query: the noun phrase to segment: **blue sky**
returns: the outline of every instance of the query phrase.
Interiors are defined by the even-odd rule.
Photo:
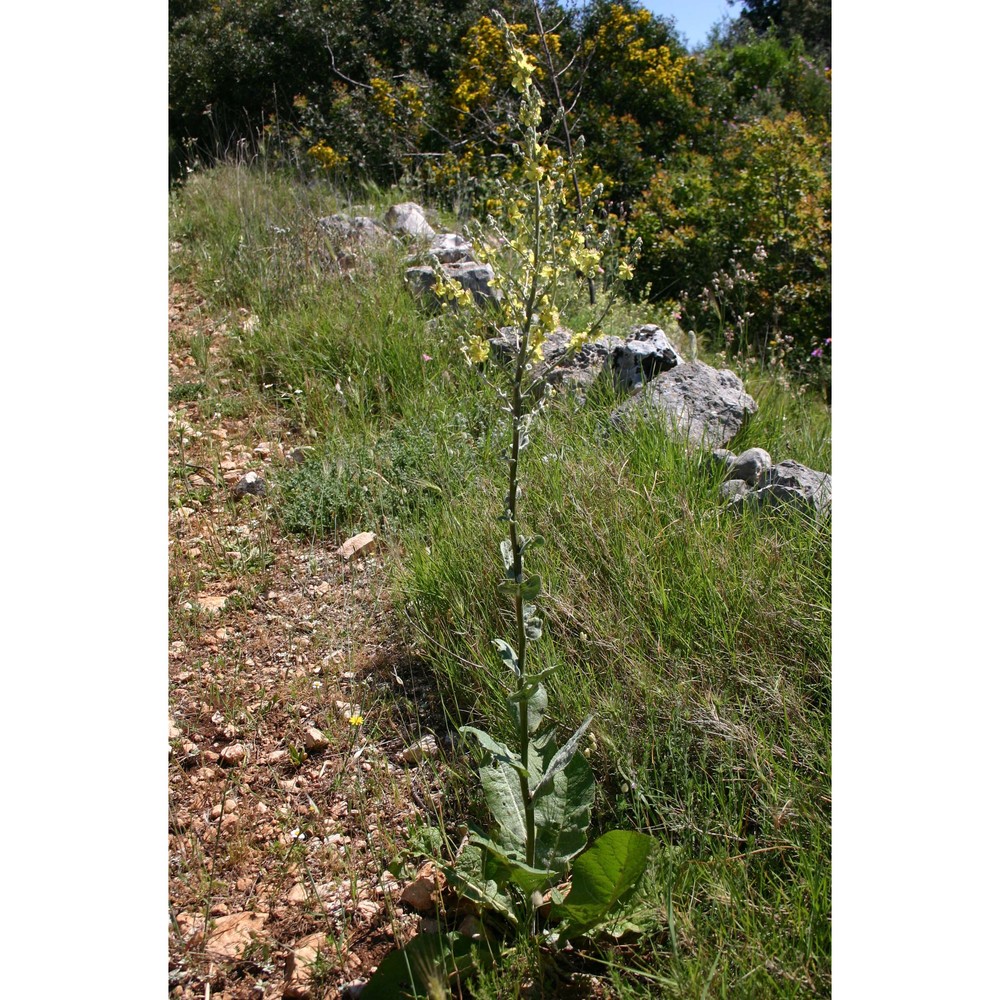
[[[724,0],[642,0],[643,5],[655,14],[664,15],[673,15],[676,19],[679,32],[686,37],[690,46],[696,46],[704,42],[710,28],[726,14],[733,17],[739,14],[739,6],[732,7]]]

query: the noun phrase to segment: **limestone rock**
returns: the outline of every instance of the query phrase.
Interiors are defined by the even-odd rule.
[[[434,734],[430,734],[423,737],[400,753],[397,758],[400,763],[412,764],[419,763],[422,759],[437,757],[441,752]]]
[[[732,480],[741,480],[753,487],[759,486],[771,469],[772,463],[769,453],[765,449],[755,447],[748,449],[735,458],[728,468],[727,479]]]
[[[475,302],[480,305],[499,300],[499,292],[488,284],[495,277],[491,265],[471,262],[440,265],[444,275],[457,281],[463,289],[470,291]],[[409,267],[405,273],[405,279],[412,292],[420,299],[440,305],[433,290],[437,280],[437,275],[433,267],[427,266]]]
[[[221,751],[219,756],[220,762],[224,765],[234,766],[243,763],[247,755],[245,747],[241,744],[235,743],[226,747]]]
[[[266,490],[266,485],[263,479],[256,473],[252,471],[242,476],[236,484],[234,488],[234,495],[239,498],[248,495],[255,495],[260,496],[265,494]]]
[[[629,398],[612,412],[611,425],[622,428],[644,415],[659,421],[668,435],[695,448],[717,448],[725,445],[738,433],[748,416],[757,411],[757,404],[745,391],[741,380],[731,371],[714,369],[698,360],[679,365],[657,376],[638,393]]]
[[[216,921],[208,933],[204,949],[209,956],[218,960],[235,960],[240,959],[256,938],[262,937],[264,924],[268,917],[268,913],[246,911],[223,916]],[[195,936],[193,944],[199,945],[204,936],[202,932]]]
[[[298,940],[286,959],[283,998],[308,998],[311,992],[312,972],[319,954],[326,946],[326,934],[322,931]]]
[[[667,338],[663,330],[654,324],[647,324],[632,329],[624,343],[614,348],[611,355],[610,365],[614,374],[616,385],[628,392],[639,388],[662,372],[671,370],[684,362],[680,353]]]
[[[425,219],[423,210],[420,205],[412,202],[403,202],[389,208],[384,217],[386,226],[391,230],[413,237],[432,238],[435,234],[433,229]]]
[[[306,730],[304,741],[305,749],[309,752],[317,752],[323,750],[329,745],[329,741],[325,734],[319,729],[315,727],[311,727]]]
[[[442,264],[467,263],[475,261],[472,245],[461,234],[451,233],[439,233],[433,237],[427,252]]]
[[[351,243],[360,244],[373,243],[386,240],[389,235],[385,228],[374,219],[364,216],[351,217],[343,214],[335,214],[318,220],[317,225],[323,234],[332,238],[339,243]]]
[[[361,532],[351,537],[338,548],[335,554],[347,561],[365,554],[374,547],[376,536],[373,532]]]
[[[809,468],[795,461],[787,460],[772,467],[764,478],[760,488],[733,499],[730,504],[737,510],[742,510],[749,504],[774,508],[791,507],[824,515],[830,512],[832,505],[832,476]]]

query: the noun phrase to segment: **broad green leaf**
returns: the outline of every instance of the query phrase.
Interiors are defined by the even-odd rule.
[[[587,717],[578,729],[570,738],[564,746],[558,750],[549,763],[540,781],[531,791],[532,798],[536,797],[539,793],[544,791],[557,773],[566,767],[576,752],[576,748],[593,719],[592,715]]]
[[[518,725],[520,721],[520,702],[526,702],[528,710],[528,731],[530,735],[536,732],[544,716],[548,702],[547,692],[544,686],[539,684],[526,684],[521,690],[513,692],[507,699],[510,718]]]
[[[570,859],[586,847],[591,812],[595,795],[594,778],[588,762],[581,753],[576,753],[565,766],[554,775],[550,784],[538,794],[534,802],[536,835],[534,864],[538,867],[563,872]],[[532,752],[529,757],[529,781],[537,786],[558,751],[551,731],[531,740]]]
[[[489,967],[495,961],[487,940],[474,940],[456,932],[439,935],[417,935],[403,949],[392,951],[385,957],[362,991],[362,1000],[397,1000],[428,996],[428,982],[433,977],[445,984],[457,977],[468,974],[476,967]],[[446,992],[452,992],[446,985]]]
[[[504,640],[495,638],[491,641],[497,649],[503,663],[518,677],[520,673],[518,662],[517,654],[511,645]]]
[[[495,866],[494,871],[504,870],[504,881],[513,882],[528,897],[536,890],[546,886],[554,879],[558,877],[558,873],[552,871],[530,867],[523,862],[508,856],[499,845],[488,839],[477,836],[470,836],[469,842],[483,849],[491,858]]]
[[[479,769],[480,779],[488,807],[497,825],[496,838],[506,856],[524,860],[527,834],[521,787],[518,772],[507,764],[498,761],[491,765],[484,766]]]
[[[550,920],[568,923],[560,935],[564,940],[581,935],[601,923],[611,911],[625,902],[634,891],[646,867],[652,843],[651,838],[634,831],[615,830],[604,834],[586,851],[577,858],[573,865],[571,890],[563,902],[552,907]]]
[[[465,848],[460,854],[453,867],[444,867],[443,870],[447,880],[460,894],[478,905],[491,909],[517,925],[518,919],[510,897],[502,892],[493,872],[487,872],[482,851]]]
[[[496,760],[505,762],[519,773],[523,773],[524,769],[518,757],[505,745],[495,740],[488,734],[474,727],[464,726],[459,729],[460,733],[474,736],[482,748],[492,755]]]

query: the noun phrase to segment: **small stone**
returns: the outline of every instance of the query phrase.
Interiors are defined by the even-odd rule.
[[[203,612],[212,616],[217,616],[225,608],[227,601],[226,596],[203,593],[195,596],[195,605]]]
[[[231,766],[240,764],[245,760],[247,755],[246,750],[242,745],[237,743],[229,746],[223,749],[220,754],[220,761],[223,765],[227,765]]]
[[[234,494],[237,498],[247,495],[263,496],[266,491],[266,486],[264,480],[254,472],[251,471],[242,476],[234,488]]]
[[[294,464],[303,464],[307,459],[308,453],[315,449],[310,446],[298,446],[291,449],[287,454],[287,460]]]
[[[253,454],[266,458],[270,455],[271,449],[270,443],[262,440],[253,450]]]
[[[376,538],[375,534],[371,532],[362,532],[351,537],[339,547],[335,554],[347,561],[364,554],[372,548],[375,542]]]
[[[370,900],[359,900],[355,907],[354,913],[359,922],[366,926],[372,923],[383,911],[383,905]]]
[[[293,905],[303,903],[308,899],[308,893],[305,886],[300,881],[290,890],[286,897],[287,902]]]
[[[252,944],[255,938],[263,936],[263,926],[269,914],[262,912],[240,912],[221,917],[207,935],[205,950],[209,956],[216,959],[231,960],[239,959]],[[196,947],[201,944],[203,934],[198,932],[193,943]]]
[[[403,890],[400,897],[400,901],[410,906],[419,912],[427,912],[433,910],[435,905],[434,896],[437,886],[433,879],[426,877],[419,877],[407,885]]]
[[[474,939],[480,938],[483,932],[483,926],[479,918],[473,914],[467,914],[458,927],[458,933],[466,937]]]
[[[305,749],[310,752],[319,751],[324,749],[329,745],[329,741],[325,734],[319,729],[315,727],[311,727],[306,730],[304,742]]]
[[[177,727],[172,719],[169,719],[168,739],[172,740],[177,739],[183,735],[181,730]]]
[[[273,765],[287,763],[290,759],[287,749],[279,749],[269,753],[266,758],[266,763]]]
[[[731,479],[724,482],[720,488],[720,495],[722,499],[730,500],[744,495],[751,489],[750,485],[742,479]]]
[[[237,816],[231,814],[223,817],[221,824],[221,829],[224,835],[228,835],[232,834],[238,829],[239,821]]]
[[[768,452],[761,448],[750,448],[738,455],[729,467],[726,479],[735,480],[741,480],[753,487],[759,486],[773,465]]]
[[[313,970],[320,952],[326,945],[326,934],[319,932],[299,940],[286,960],[285,973],[285,982],[283,996],[287,998],[309,998]]]
[[[439,756],[440,750],[435,736],[431,734],[425,736],[398,754],[397,759],[400,763],[414,764],[425,758],[433,758]]]

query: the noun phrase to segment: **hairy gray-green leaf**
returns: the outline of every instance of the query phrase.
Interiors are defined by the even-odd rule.
[[[594,778],[588,762],[582,753],[576,753],[564,768],[556,773],[548,787],[540,792],[534,802],[536,835],[534,863],[536,867],[564,871],[569,861],[586,846],[591,810],[595,795]],[[531,739],[532,753],[529,759],[529,785],[538,785],[558,749],[550,732]]]
[[[479,768],[480,779],[488,807],[496,823],[495,837],[508,857],[525,860],[526,838],[526,823],[518,771],[507,763],[497,762]]]
[[[512,569],[514,560],[513,551],[513,547],[509,539],[504,539],[500,545],[501,554],[503,559],[505,570],[509,571]]]
[[[522,861],[509,857],[497,843],[486,838],[471,836],[468,842],[483,849],[492,861],[494,866],[490,872],[492,878],[503,869],[505,881],[514,883],[528,897],[537,889],[547,886],[559,873],[549,870],[530,867]]]
[[[585,933],[604,921],[610,912],[627,901],[634,891],[646,867],[652,843],[651,838],[634,831],[613,830],[603,835],[586,851],[577,858],[573,866],[571,890],[563,902],[552,906],[551,919],[567,923],[559,935],[565,940]]]
[[[516,755],[505,745],[495,740],[488,734],[474,727],[468,726],[462,726],[458,732],[474,736],[482,748],[492,755],[496,760],[501,761],[514,768],[517,773],[524,773],[524,769],[520,762],[520,758]]]
[[[536,534],[526,538],[522,536],[519,539],[519,547],[522,557],[531,547],[539,547],[544,545],[545,540],[543,535]]]
[[[509,643],[502,639],[495,638],[491,641],[498,651],[502,661],[517,677],[520,673],[518,663],[517,653]]]
[[[536,732],[544,716],[548,703],[547,691],[541,683],[525,684],[521,689],[512,693],[507,699],[510,718],[516,724],[520,724],[520,703],[526,702],[528,710],[528,731],[530,735]]]
[[[471,850],[467,847],[460,853],[453,866],[444,867],[443,871],[449,883],[463,895],[478,904],[493,910],[517,925],[518,917],[510,897],[502,892],[496,880],[486,876],[483,853],[479,850]]]
[[[526,638],[530,640],[536,640],[540,638],[542,633],[542,621],[536,614],[536,608],[534,604],[527,603],[522,606],[522,617]]]
[[[588,716],[578,729],[570,738],[565,745],[558,750],[549,763],[541,779],[531,792],[533,798],[544,792],[557,773],[565,768],[576,753],[576,749],[586,730],[592,721],[593,716]]]

